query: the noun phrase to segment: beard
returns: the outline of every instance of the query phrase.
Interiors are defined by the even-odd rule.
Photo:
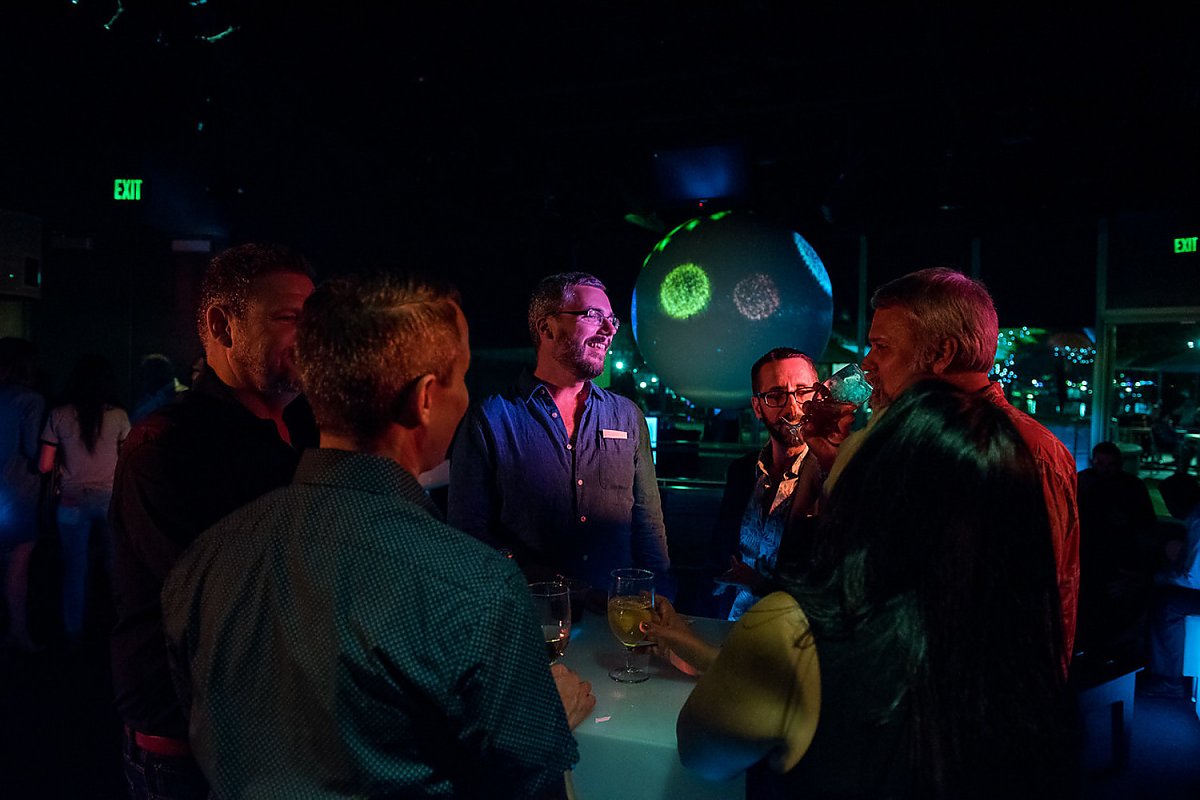
[[[242,347],[234,347],[230,354],[230,360],[239,363],[249,378],[254,389],[262,394],[272,396],[282,396],[299,394],[302,390],[299,374],[289,358],[272,361],[266,348],[259,343],[248,343],[243,340]]]
[[[767,425],[768,435],[774,440],[787,448],[793,448],[802,445],[805,441],[798,422],[794,426],[781,418],[772,423]]]
[[[562,339],[558,341],[555,360],[568,369],[581,380],[590,380],[600,375],[604,371],[606,350],[600,350],[590,347],[588,343],[603,342],[605,337],[591,337],[581,342]]]

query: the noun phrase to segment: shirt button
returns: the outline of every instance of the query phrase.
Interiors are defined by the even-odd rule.
[[[582,515],[580,518],[580,522],[582,523],[587,521],[587,519],[586,515]]]
[[[578,479],[577,481],[577,485],[582,486],[584,482],[583,479]]]
[[[551,418],[558,418],[558,416],[557,412],[552,412],[551,416],[553,417]]]
[[[572,450],[573,448],[571,444],[569,442],[566,446],[567,451],[568,450]]]

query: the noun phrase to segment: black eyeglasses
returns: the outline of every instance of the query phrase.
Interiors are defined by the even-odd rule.
[[[794,396],[799,404],[813,399],[826,388],[821,384],[816,384],[812,386],[800,387],[790,391],[778,389],[761,392],[755,392],[752,396],[759,399],[767,406],[773,408],[780,408],[786,406],[790,397]]]
[[[585,319],[598,327],[606,320],[615,330],[620,327],[620,319],[616,316],[612,314],[605,315],[602,310],[594,307],[590,307],[583,310],[562,310],[551,312],[551,315],[560,314],[566,314],[571,315]]]

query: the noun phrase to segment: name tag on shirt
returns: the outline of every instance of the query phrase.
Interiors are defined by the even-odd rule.
[[[624,431],[608,429],[601,429],[601,435],[602,439],[617,439],[624,440],[628,439],[628,434]]]

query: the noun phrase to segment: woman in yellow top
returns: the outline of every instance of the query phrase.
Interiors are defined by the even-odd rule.
[[[834,489],[822,519],[813,561],[804,574],[779,576],[786,590],[767,595],[736,624],[719,653],[696,639],[667,603],[662,605],[649,634],[704,673],[678,718],[678,744],[683,764],[718,780],[747,771],[747,797],[960,797],[1069,794],[1075,769],[1070,704],[1061,672],[1061,620],[1051,540],[1035,464],[1010,422],[986,399],[931,380],[910,388],[872,431]]]

